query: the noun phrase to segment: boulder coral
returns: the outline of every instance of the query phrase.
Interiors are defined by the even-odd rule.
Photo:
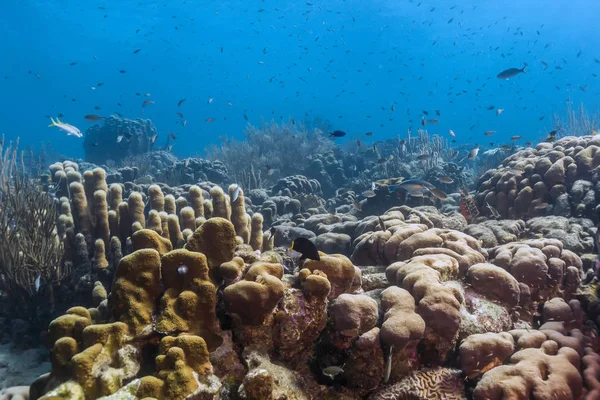
[[[457,259],[445,254],[427,255],[414,257],[407,262],[397,262],[389,266],[386,270],[387,280],[405,289],[414,297],[417,313],[424,319],[426,327],[422,344],[424,348],[424,357],[433,362],[437,362],[445,360],[449,351],[453,349],[458,336],[458,331],[460,324],[460,308],[464,301],[462,294],[456,287],[444,284],[447,280],[457,279],[459,266]]]
[[[556,342],[549,340],[544,342],[540,348],[528,348],[520,350],[511,356],[508,364],[494,368],[484,374],[473,392],[473,400],[480,400],[498,399],[506,397],[538,400],[554,398],[565,399],[579,399],[582,393],[582,378],[578,370],[580,358],[576,351],[567,347],[559,348]]]
[[[566,217],[585,217],[596,221],[598,215],[596,202],[598,177],[595,169],[600,163],[600,135],[577,137],[569,136],[561,138],[553,143],[543,142],[538,144],[533,148],[525,148],[505,158],[500,167],[487,171],[478,181],[478,191],[475,197],[479,210],[487,210],[487,204],[497,209],[503,219],[510,218],[528,219],[539,216],[554,215]]]
[[[304,261],[302,267],[307,269],[312,272],[316,270],[322,271],[324,273],[331,284],[331,290],[329,294],[329,299],[333,299],[337,297],[341,294],[350,292],[355,279],[356,271],[353,264],[347,257],[340,254],[327,254],[320,252],[320,260],[312,260],[308,259]]]
[[[445,254],[456,259],[459,264],[461,275],[465,274],[469,266],[487,261],[487,253],[476,239],[459,231],[435,228],[429,229],[425,224],[411,224],[403,223],[392,226],[385,231],[377,231],[363,234],[355,240],[354,250],[351,258],[353,262],[359,265],[388,265],[394,262],[408,260],[412,257],[431,254]]]

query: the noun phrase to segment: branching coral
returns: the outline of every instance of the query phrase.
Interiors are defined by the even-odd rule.
[[[233,171],[235,181],[245,183],[245,189],[256,188],[260,186],[265,187],[269,184],[273,184],[278,178],[296,174],[314,155],[324,153],[334,148],[333,142],[317,130],[309,130],[304,125],[291,122],[279,124],[272,122],[263,124],[260,128],[250,125],[245,130],[245,140],[239,141],[228,138],[223,138],[220,147],[213,146],[208,152],[211,159],[224,161],[229,171]]]
[[[48,322],[39,320],[40,305],[44,303],[41,296],[47,296],[48,301],[53,302],[53,288],[69,277],[70,271],[62,265],[63,246],[57,234],[56,220],[57,214],[52,198],[33,181],[28,178],[24,172],[23,159],[18,156],[17,146],[5,146],[0,141],[0,290],[14,300],[9,311],[10,316],[27,319],[35,323]]]

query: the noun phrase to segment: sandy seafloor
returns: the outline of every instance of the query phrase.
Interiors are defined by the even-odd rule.
[[[50,371],[51,365],[48,359],[48,351],[42,347],[25,350],[21,350],[10,344],[0,344],[0,395],[9,388],[14,386],[29,385],[41,375]]]

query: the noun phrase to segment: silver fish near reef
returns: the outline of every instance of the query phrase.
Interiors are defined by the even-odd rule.
[[[497,219],[501,218],[501,216],[499,212],[492,206],[488,203],[486,203],[486,206],[489,210],[493,218],[497,218]]]
[[[38,275],[35,280],[34,283],[35,291],[38,292],[39,292],[41,284],[41,275]]]
[[[177,270],[178,274],[183,275],[185,275],[188,271],[188,267],[185,265],[180,265]]]
[[[336,366],[332,366],[324,368],[322,371],[323,375],[324,375],[328,377],[332,380],[338,375],[344,372],[343,368],[345,364],[340,367]]]
[[[426,181],[419,179],[410,179],[396,185],[391,185],[387,187],[390,193],[394,192],[400,189],[406,191],[410,196],[415,197],[422,197],[427,194],[431,194],[435,197],[442,200],[447,199],[446,193],[439,189],[438,189],[432,184]]]
[[[393,346],[394,345],[390,346],[389,353],[386,358],[385,364],[384,377],[384,383],[386,383],[389,381],[391,374],[392,366]]]
[[[240,186],[236,185],[234,190],[233,188],[231,203],[235,203],[237,200],[239,196],[240,190]]]
[[[524,67],[520,69],[518,68],[510,68],[503,71],[498,74],[497,77],[499,79],[503,79],[507,80],[520,74],[521,73],[526,73],[525,68],[526,70],[527,64],[524,64]]]

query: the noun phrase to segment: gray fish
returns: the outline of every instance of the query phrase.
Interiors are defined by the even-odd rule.
[[[488,203],[486,203],[486,206],[489,210],[493,218],[501,218],[501,216],[499,212],[492,206]]]
[[[499,79],[503,79],[507,80],[520,74],[521,73],[526,73],[525,68],[526,70],[527,64],[524,64],[524,66],[522,69],[516,68],[510,68],[503,71],[498,74],[497,77]]]
[[[382,231],[386,231],[387,230],[384,222],[379,215],[378,218],[379,225]]]
[[[371,190],[368,190],[364,192],[363,191],[362,195],[367,198],[372,198],[376,196],[376,194],[375,192]]]
[[[234,203],[236,202],[239,196],[240,191],[240,187],[241,186],[237,185],[236,186],[232,193],[232,198],[231,202]]]
[[[428,182],[421,179],[411,179],[401,182],[403,183],[388,186],[389,193],[392,193],[400,189],[406,191],[410,196],[415,197],[422,197],[426,194],[431,193],[433,196],[442,200],[447,198],[447,195],[442,190],[438,189],[432,184]]]
[[[393,344],[390,348],[389,353],[386,359],[386,362],[384,374],[384,383],[388,382],[391,375],[392,360]]]
[[[181,275],[185,275],[188,271],[188,267],[185,265],[180,265],[177,270],[177,272]]]
[[[327,376],[331,379],[333,380],[339,374],[344,372],[343,367],[346,365],[344,364],[340,367],[336,366],[332,366],[324,368],[322,371],[323,375]]]
[[[41,284],[41,274],[37,276],[34,282],[34,285],[36,292],[40,292],[39,291]]]

